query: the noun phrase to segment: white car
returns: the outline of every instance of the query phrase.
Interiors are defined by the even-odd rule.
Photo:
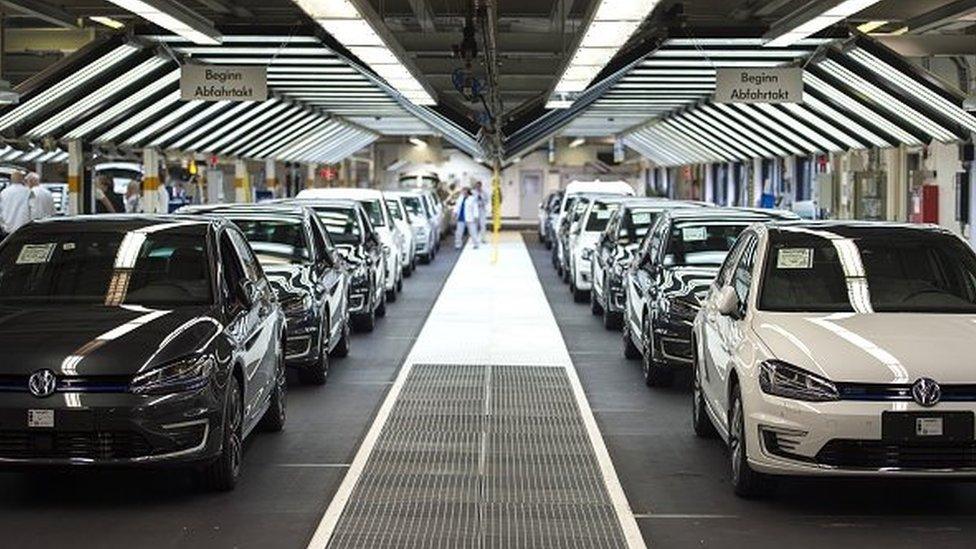
[[[595,196],[588,206],[580,221],[574,228],[569,240],[570,248],[570,288],[575,302],[580,303],[587,301],[593,285],[592,270],[592,262],[597,243],[602,233],[606,228],[610,218],[624,197],[617,197]]]
[[[760,495],[775,475],[976,476],[976,446],[974,420],[976,409],[976,369],[972,368],[973,342],[976,338],[976,255],[966,243],[946,230],[931,226],[854,222],[777,222],[744,230],[726,260],[694,322],[694,431],[703,436],[715,429],[730,447],[732,482],[737,495]]]
[[[392,302],[396,301],[398,291],[402,290],[403,280],[402,246],[403,238],[398,227],[394,223],[382,192],[374,189],[350,188],[340,188],[322,188],[306,189],[299,192],[296,198],[300,200],[307,199],[349,199],[358,201],[362,204],[384,248],[385,256],[387,301]]]
[[[399,197],[389,192],[384,194],[386,203],[390,214],[394,224],[398,229],[397,233],[400,240],[401,263],[403,267],[403,273],[405,277],[410,277],[415,269],[417,262],[415,251],[415,238],[413,225],[410,219],[410,215],[405,208]]]
[[[439,230],[432,211],[427,205],[422,193],[418,191],[397,191],[386,194],[396,196],[408,215],[413,233],[413,252],[416,260],[426,264],[431,262],[436,254]]]

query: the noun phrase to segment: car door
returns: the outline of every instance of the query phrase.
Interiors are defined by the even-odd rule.
[[[275,305],[275,293],[245,238],[237,229],[227,229],[235,249],[243,264],[245,277],[253,289],[253,296],[250,313],[254,318],[254,331],[246,343],[248,356],[252,361],[251,370],[248,374],[256,391],[251,410],[253,420],[261,419],[257,416],[262,410],[258,403],[263,403],[270,393],[275,381],[278,357],[278,320]]]
[[[241,361],[245,377],[243,390],[245,419],[252,416],[262,388],[255,381],[261,360],[258,351],[258,340],[260,335],[258,309],[244,299],[244,293],[254,297],[255,291],[246,274],[244,263],[233,242],[230,229],[225,229],[220,233],[219,242],[221,265],[224,282],[224,291],[229,319],[225,329],[231,340],[235,342]]]
[[[739,237],[742,244],[742,251],[731,274],[731,284],[735,291],[740,306],[734,315],[719,315],[717,322],[717,331],[718,347],[724,351],[720,359],[715,360],[714,367],[716,376],[713,381],[720,390],[716,391],[718,410],[723,413],[728,409],[728,391],[724,390],[728,385],[730,374],[735,368],[736,361],[743,344],[753,277],[753,268],[755,260],[758,238],[754,232],[747,232]]]
[[[330,340],[340,330],[346,315],[346,277],[345,273],[339,264],[338,258],[330,239],[318,219],[313,216],[310,219],[310,227],[311,239],[316,251],[316,262],[314,268],[316,279],[316,287],[329,315],[330,323],[328,327]]]
[[[644,321],[644,313],[648,303],[654,299],[657,288],[657,277],[660,269],[659,262],[664,239],[670,232],[670,223],[662,223],[660,227],[657,227],[646,241],[646,248],[630,274],[629,293],[627,300],[631,313],[631,329],[633,334],[641,334]]]
[[[593,288],[597,295],[603,298],[606,290],[603,284],[605,279],[605,271],[608,267],[612,256],[613,250],[612,243],[616,242],[613,237],[616,233],[621,218],[620,213],[623,210],[619,209],[612,213],[607,225],[603,232],[599,235],[594,254],[592,278]]]

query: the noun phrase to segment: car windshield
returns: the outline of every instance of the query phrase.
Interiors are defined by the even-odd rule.
[[[763,280],[759,307],[764,310],[791,312],[897,312],[976,313],[976,256],[970,248],[954,236],[938,233],[923,233],[895,238],[890,235],[874,235],[849,238],[825,231],[816,231],[823,234],[772,232]]]
[[[386,201],[391,217],[397,220],[403,220],[403,216],[400,208],[399,201],[395,199],[388,199]]]
[[[563,212],[573,212],[573,207],[576,202],[578,198],[577,196],[570,196],[566,198],[566,202],[563,206]]]
[[[259,218],[243,216],[228,216],[241,230],[245,235],[260,263],[264,265],[287,263],[304,264],[310,262],[310,252],[301,220],[281,218],[277,219]]]
[[[360,202],[365,210],[370,221],[374,227],[386,226],[383,217],[382,205],[379,199],[374,200],[362,200]]]
[[[413,216],[426,217],[421,198],[414,196],[403,196],[402,202],[409,213]]]
[[[362,241],[362,230],[357,220],[356,211],[352,209],[344,208],[315,208],[317,217],[321,220],[334,244],[337,245],[359,245]]]
[[[695,221],[695,222],[676,223],[672,228],[665,253],[664,266],[720,266],[731,249],[739,235],[748,225],[744,223],[712,222]]]
[[[605,230],[613,211],[617,208],[616,204],[601,202],[595,202],[590,210],[589,216],[586,223],[585,230],[590,231],[599,232]]]
[[[205,232],[198,227],[180,230],[162,228],[158,225],[131,231],[28,232],[15,235],[8,239],[0,249],[0,302],[73,303],[116,305],[180,305],[213,303]]]
[[[625,213],[624,221],[620,230],[622,243],[628,244],[640,242],[650,229],[658,217],[658,212],[654,210],[639,209],[635,208],[630,210]]]

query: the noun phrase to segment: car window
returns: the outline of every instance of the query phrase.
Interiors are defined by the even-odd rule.
[[[603,231],[607,226],[615,208],[618,206],[612,203],[597,201],[592,206],[589,211],[588,217],[586,223],[585,230],[594,232]]]
[[[224,292],[229,302],[238,302],[237,289],[240,285],[241,281],[245,279],[245,273],[242,261],[229,235],[229,231],[225,230],[222,234],[219,243],[224,283]]]
[[[715,280],[716,285],[720,288],[731,284],[731,277],[746,241],[745,239],[739,239],[726,257]]]
[[[743,236],[744,241],[740,258],[736,263],[733,276],[733,286],[737,295],[741,307],[743,312],[747,306],[750,294],[753,277],[753,268],[756,254],[757,240],[756,236],[752,232]]]
[[[748,227],[748,223],[685,220],[674,224],[670,232],[663,261],[665,265],[685,266],[698,265],[721,265],[737,240],[740,233]]]
[[[311,253],[302,222],[299,218],[268,218],[242,214],[228,216],[242,232],[259,261],[266,265],[278,263],[290,263],[303,264],[311,261]]]
[[[120,230],[69,232],[22,231],[8,237],[0,251],[0,302],[84,303],[115,306],[125,304],[207,304],[213,302],[210,260],[207,248],[206,228],[191,228],[147,231],[136,229],[130,231]]]
[[[364,234],[357,210],[346,208],[316,208],[316,216],[321,224],[325,229],[332,243],[338,245],[357,245],[363,242]]]
[[[406,221],[403,210],[401,209],[400,204],[398,199],[387,199],[386,202],[389,212],[392,218],[399,221]]]
[[[371,200],[362,200],[360,201],[370,221],[374,227],[381,227],[386,225],[384,210],[382,202],[378,199]]]
[[[263,271],[253,252],[242,234],[235,230],[228,230],[229,235],[236,251],[242,262],[244,269],[245,276],[252,282],[257,282],[263,278]]]
[[[422,218],[426,216],[426,213],[424,209],[423,201],[417,196],[403,196],[402,202],[407,212],[412,216],[417,216]]]

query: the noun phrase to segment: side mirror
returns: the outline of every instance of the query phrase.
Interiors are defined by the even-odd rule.
[[[719,290],[716,302],[716,308],[721,315],[735,318],[738,314],[740,309],[740,303],[737,294],[732,286],[725,286]]]
[[[255,304],[257,296],[256,293],[256,289],[252,281],[246,280],[242,280],[239,284],[237,290],[237,296],[239,300],[246,308],[250,308]]]

